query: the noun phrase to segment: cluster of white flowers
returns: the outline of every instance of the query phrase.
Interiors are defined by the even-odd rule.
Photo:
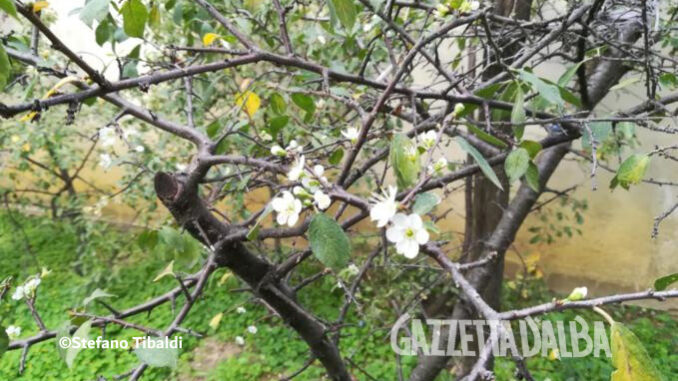
[[[448,166],[448,162],[446,158],[442,157],[432,164],[428,166],[427,170],[428,174],[433,175],[440,175]]]
[[[292,192],[288,191],[283,191],[281,197],[275,197],[272,201],[272,209],[277,212],[276,221],[281,225],[287,225],[291,227],[297,223],[300,213],[304,206],[309,206],[314,205],[320,210],[325,210],[331,205],[331,199],[323,190],[323,184],[329,182],[324,175],[325,168],[321,165],[315,165],[310,172],[306,171],[305,166],[306,161],[305,156],[299,155],[287,173],[287,177],[290,182],[301,181],[301,186],[294,186]]]
[[[115,129],[112,127],[107,126],[99,129],[99,139],[101,146],[105,148],[113,146],[116,142],[116,137],[117,135]]]
[[[271,154],[282,157],[293,156],[303,151],[303,147],[299,146],[296,140],[291,140],[286,148],[283,149],[282,147],[276,144],[270,150]]]
[[[244,307],[240,306],[241,307],[237,307],[236,312],[240,314],[242,314],[246,313],[246,309]]]
[[[38,287],[41,282],[40,276],[35,276],[30,278],[22,285],[17,287],[11,298],[15,300],[20,300],[24,298],[29,298],[27,299],[33,298]]]
[[[386,234],[387,240],[395,244],[397,253],[401,254],[410,259],[415,258],[419,252],[419,247],[429,241],[429,234],[424,227],[421,217],[415,213],[408,215],[401,213],[397,213],[398,205],[396,200],[397,188],[393,186],[389,186],[388,191],[373,195],[373,205],[370,211],[370,217],[372,221],[376,221],[378,227],[384,227],[390,222],[393,224],[387,229]]]
[[[112,166],[113,160],[111,155],[107,153],[101,153],[99,156],[99,164],[104,170],[108,170]]]
[[[13,325],[9,325],[5,330],[6,333],[9,338],[13,340],[19,337],[21,333],[21,327]]]
[[[480,2],[475,0],[472,1],[464,0],[462,2],[457,4],[454,8],[458,9],[458,11],[462,13],[466,13],[478,10],[480,7]],[[453,9],[450,1],[443,1],[436,6],[436,10],[435,14],[437,18],[443,17],[449,14]]]
[[[236,336],[235,340],[236,344],[240,346],[244,346],[245,345],[245,341],[243,337],[241,336]]]
[[[113,163],[113,158],[111,154],[114,150],[114,146],[117,140],[118,134],[115,127],[110,126],[106,126],[98,130],[98,136],[101,147],[108,151],[99,154],[99,165],[105,170],[109,170]],[[145,147],[141,144],[131,144],[130,140],[139,134],[138,131],[132,128],[127,128],[122,133],[122,137],[126,142],[130,143],[130,147],[137,153],[142,153],[145,151]]]

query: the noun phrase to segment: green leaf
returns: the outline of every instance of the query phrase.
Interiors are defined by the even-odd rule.
[[[149,20],[148,22],[151,27],[155,28],[159,27],[161,23],[160,8],[157,4],[153,4],[149,14]]]
[[[513,126],[514,135],[518,140],[522,139],[525,127],[523,124],[527,120],[526,115],[524,101],[524,94],[520,86],[518,86],[516,91],[514,103],[513,108],[511,114],[511,123],[517,124]]]
[[[93,301],[100,298],[109,297],[114,297],[115,295],[108,293],[105,291],[101,289],[97,288],[86,298],[83,301],[83,306],[86,306]]]
[[[519,148],[512,151],[507,157],[504,163],[505,171],[511,183],[519,179],[527,172],[529,166],[530,160],[530,156],[527,150],[523,148]]]
[[[611,327],[611,339],[612,363],[616,369],[611,375],[611,381],[659,381],[664,379],[656,368],[647,352],[635,334],[621,323],[614,322]]]
[[[591,131],[590,136],[589,133],[585,131],[583,132],[582,141],[582,147],[586,149],[591,149],[591,135],[595,141],[599,143],[606,139],[612,132],[612,122],[593,122],[588,125]]]
[[[111,25],[108,20],[104,20],[98,24],[95,30],[95,40],[97,44],[101,46],[108,41],[115,32],[115,27]]]
[[[149,348],[149,343],[145,343],[134,349],[134,352],[140,361],[152,367],[166,367],[175,368],[177,363],[178,353],[178,348],[165,348],[165,338],[147,338],[146,341],[150,340],[154,342],[152,345],[156,346],[156,348]]]
[[[491,181],[500,189],[503,190],[503,188],[497,176],[492,168],[480,152],[475,149],[471,144],[462,137],[458,136],[455,139],[462,149],[472,156],[473,158],[479,166],[484,175]]]
[[[348,31],[352,29],[356,21],[357,17],[357,9],[353,1],[354,0],[330,0],[328,3],[330,7],[330,12],[334,14],[339,20],[343,27]]]
[[[399,188],[404,189],[414,184],[417,180],[420,168],[420,155],[414,143],[406,136],[402,134],[396,134],[392,140],[389,153],[391,165],[393,166]]]
[[[272,111],[277,114],[284,114],[287,106],[285,101],[283,97],[278,93],[273,93],[271,96],[269,101],[271,106]]]
[[[339,164],[343,158],[344,154],[344,150],[340,147],[339,147],[330,155],[329,160],[328,158],[330,164],[335,165]]]
[[[558,86],[563,87],[567,86],[571,80],[577,72],[578,68],[584,63],[588,60],[586,59],[581,62],[573,66],[566,70],[564,74],[558,79],[557,84]]]
[[[674,273],[674,274],[669,275],[659,278],[654,282],[654,286],[655,290],[660,291],[667,289],[671,284],[678,282],[678,273]]]
[[[59,356],[65,361],[66,360],[67,348],[62,347],[59,343],[62,338],[70,338],[70,332],[71,322],[70,320],[66,320],[59,325],[56,330],[56,342],[55,342]]]
[[[81,325],[80,325],[71,338],[71,344],[76,340],[88,340],[92,322],[91,320],[88,320]],[[71,345],[66,351],[65,361],[68,367],[72,368],[75,358],[82,348],[82,346],[77,346]]]
[[[299,107],[303,110],[309,113],[313,113],[315,110],[315,104],[311,96],[301,93],[293,93],[291,96],[292,101]]]
[[[14,4],[14,0],[0,0],[0,8],[13,17],[18,19],[16,8]]]
[[[520,147],[521,147],[527,150],[531,159],[534,159],[538,153],[542,150],[542,146],[540,142],[529,140],[525,140],[520,143]]]
[[[349,261],[351,248],[349,240],[342,228],[335,220],[322,213],[318,213],[313,218],[309,227],[309,238],[312,251],[315,257],[324,265],[335,270],[339,270],[347,266]]]
[[[148,12],[144,4],[139,0],[127,0],[119,10],[123,17],[123,30],[128,36],[133,37],[142,38],[146,22],[148,18]]]
[[[5,330],[6,329],[4,326],[0,325],[0,358],[2,358],[3,354],[7,351],[9,344],[9,338]]]
[[[436,194],[429,192],[417,194],[412,209],[413,212],[420,215],[424,215],[434,209],[441,201],[441,200]]]
[[[79,17],[81,21],[91,28],[94,21],[100,22],[104,20],[108,14],[109,10],[109,4],[110,0],[89,0],[85,5],[80,12]]]
[[[525,174],[525,179],[528,186],[533,190],[538,193],[540,190],[539,171],[537,166],[532,162],[530,162],[527,170]]]
[[[275,138],[282,129],[287,125],[289,121],[289,117],[287,116],[278,116],[270,119],[268,125],[270,134],[275,140]]]
[[[158,230],[145,230],[138,236],[137,242],[140,248],[144,250],[152,250],[157,245],[158,241]]]
[[[558,86],[550,84],[539,78],[532,73],[524,70],[518,70],[520,78],[527,82],[547,101],[551,104],[556,105],[560,107],[565,106],[559,90]]]
[[[617,171],[617,173],[613,180],[614,185],[619,184],[625,189],[628,189],[630,185],[640,183],[644,177],[650,161],[650,157],[645,154],[633,154],[626,159],[621,165]],[[611,187],[614,188],[614,187],[611,183]]]
[[[8,81],[10,76],[11,71],[11,67],[10,63],[9,58],[2,44],[0,44],[0,92],[2,92]]]
[[[497,147],[502,148],[507,148],[508,146],[506,143],[492,135],[484,131],[479,128],[472,125],[467,125],[468,130],[482,140]]]

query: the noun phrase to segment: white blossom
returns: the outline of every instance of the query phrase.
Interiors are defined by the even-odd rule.
[[[471,10],[473,11],[478,10],[480,6],[480,2],[478,1],[471,1],[470,6]]]
[[[359,129],[355,127],[349,127],[345,130],[340,133],[347,139],[349,139],[352,143],[356,142],[359,136]]]
[[[188,164],[178,163],[175,166],[176,170],[180,172],[185,172],[188,166],[186,165]]]
[[[436,5],[435,16],[439,18],[446,16],[450,11],[450,8],[446,5],[442,3],[440,3]]]
[[[301,198],[306,198],[311,197],[311,195],[307,190],[300,186],[295,186],[293,189],[293,194]]]
[[[138,145],[135,147],[135,151],[139,153],[143,153],[145,150],[144,146],[142,145]]]
[[[23,286],[17,286],[13,294],[12,295],[12,299],[15,300],[21,300],[26,294],[24,289]]]
[[[433,147],[437,139],[437,131],[435,130],[430,130],[424,133],[423,133],[418,136],[419,141],[424,148],[429,149]]]
[[[236,336],[235,340],[236,344],[240,346],[244,346],[245,345],[245,341],[243,337],[241,336]]]
[[[281,225],[287,224],[290,227],[294,226],[297,222],[302,208],[302,202],[296,198],[288,191],[284,191],[281,197],[277,197],[272,200],[272,207],[277,213],[276,221]]]
[[[38,277],[33,277],[24,284],[24,292],[28,295],[32,295],[35,291],[41,282],[41,279]]]
[[[459,103],[456,103],[453,112],[453,117],[456,117],[465,110],[465,106],[463,104]]]
[[[398,213],[392,218],[393,226],[386,231],[386,236],[389,241],[396,244],[396,251],[406,257],[411,259],[416,257],[419,251],[419,246],[428,242],[429,238],[429,234],[424,227],[420,216],[416,214],[406,215],[402,213]]]
[[[264,131],[263,130],[260,134],[261,138],[265,141],[269,141],[273,140],[273,138],[268,132]]]
[[[5,330],[5,331],[7,335],[10,339],[15,339],[19,337],[21,333],[21,329],[19,326],[9,325]]]
[[[112,127],[104,127],[99,130],[99,139],[101,142],[102,147],[109,147],[115,144],[116,140],[116,132],[114,128]]]
[[[297,159],[297,160],[292,166],[289,171],[287,175],[289,181],[296,181],[300,179],[304,173],[305,156],[304,158],[303,154],[302,156]]]
[[[327,182],[327,178],[323,176],[324,171],[324,167],[321,165],[315,165],[313,168],[313,176],[309,176],[306,172],[302,177],[302,185],[308,189],[309,191],[313,193],[317,191],[321,185],[321,182]]]
[[[112,158],[110,154],[105,153],[101,153],[99,156],[99,165],[106,170],[110,168],[112,164]]]
[[[359,273],[360,269],[354,264],[350,264],[348,267],[348,271],[353,275],[357,275]]]
[[[331,198],[320,190],[316,190],[313,196],[314,201],[319,209],[321,210],[325,210],[326,209],[330,206],[331,202]]]
[[[35,292],[41,281],[40,277],[32,277],[21,286],[17,286],[11,298],[15,300],[20,300],[24,298],[24,297],[29,298],[33,297]]]
[[[326,44],[326,40],[324,36],[322,35],[318,35],[317,37],[318,43],[319,41],[322,45]]]
[[[303,147],[298,144],[296,140],[291,140],[286,148],[286,151],[291,154],[299,153],[303,151]]]
[[[448,164],[447,158],[441,157],[434,163],[428,166],[428,173],[431,175],[436,175],[440,174],[447,168]]]
[[[384,227],[395,214],[397,210],[398,205],[395,199],[397,194],[397,188],[394,186],[389,186],[387,192],[382,192],[382,194],[373,193],[373,199],[375,203],[370,210],[370,219],[373,221],[377,221],[377,227]]]
[[[236,310],[237,313],[242,314],[246,313],[246,309],[245,308],[241,306],[242,307],[238,307]]]
[[[256,326],[252,325],[250,325],[247,329],[248,332],[252,334],[256,334],[258,331]]]
[[[272,155],[284,157],[287,155],[287,151],[278,145],[274,145],[271,149],[270,151]]]
[[[587,287],[576,287],[570,294],[566,299],[570,301],[576,301],[581,300],[586,298],[588,291]]]

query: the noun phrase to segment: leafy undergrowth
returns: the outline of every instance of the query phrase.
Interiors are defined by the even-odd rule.
[[[72,263],[77,254],[76,231],[71,225],[38,218],[21,218],[21,223],[30,243],[32,254],[27,251],[22,235],[6,216],[0,215],[0,279],[10,275],[20,281],[46,267],[52,271],[40,284],[37,307],[46,325],[53,330],[68,318],[68,310],[82,305],[82,300],[98,287],[116,296],[107,301],[118,309],[124,309],[161,294],[176,286],[170,276],[151,282],[172,258],[163,247],[142,251],[132,238],[136,233],[127,233],[103,226],[100,234],[91,234],[89,244],[98,248],[97,256],[85,259],[84,267],[88,272],[84,278],[74,274]],[[210,280],[203,297],[197,303],[183,326],[205,335],[207,339],[199,340],[184,333],[177,369],[149,368],[143,380],[276,380],[281,375],[288,375],[303,367],[309,355],[306,345],[277,318],[270,315],[264,306],[254,303],[249,293],[238,291],[243,285],[220,269]],[[24,375],[18,376],[21,351],[7,352],[0,360],[0,380],[94,380],[100,375],[107,378],[126,372],[138,363],[136,355],[124,349],[84,350],[79,353],[71,370],[58,355],[54,339],[32,346],[28,354]],[[394,315],[386,310],[382,318],[369,320],[383,325],[371,326],[352,313],[341,339],[342,354],[351,360],[352,371],[358,379],[392,380],[397,378],[396,360],[388,340],[388,331]],[[617,320],[627,324],[644,344],[658,368],[669,379],[678,379],[678,323],[666,313],[631,307],[607,308]],[[612,369],[610,358],[592,358],[551,360],[536,356],[526,361],[536,380],[608,380]],[[298,295],[301,301],[329,321],[335,318],[344,296],[332,276],[326,276]],[[21,325],[23,338],[38,332],[25,304],[6,297],[0,305],[1,325]],[[519,293],[508,288],[505,297],[507,307],[518,307],[554,298],[540,281],[530,280]],[[146,326],[161,329],[167,326],[176,312],[169,303],[129,320]],[[510,360],[501,358],[496,361],[497,380],[513,380],[515,364]],[[588,321],[601,321],[600,316],[590,312],[565,311],[548,315],[549,320],[572,320],[578,313]],[[110,325],[104,334],[110,339],[128,339],[141,334]],[[324,372],[317,361],[295,380],[321,380]],[[416,357],[403,357],[402,362],[405,375],[416,364]],[[197,270],[196,261],[183,261],[180,269],[188,273]],[[311,263],[304,270],[309,274],[319,271],[320,265]],[[224,313],[215,330],[209,325],[218,313]],[[108,313],[98,304],[90,310],[101,315]],[[94,328],[89,337],[99,336],[102,330]],[[444,373],[438,380],[454,379],[450,374]],[[244,338],[244,345],[235,344],[238,336]],[[247,330],[248,326],[257,326],[256,334]],[[177,299],[177,309],[183,304],[183,296]],[[373,300],[372,305],[388,305]]]

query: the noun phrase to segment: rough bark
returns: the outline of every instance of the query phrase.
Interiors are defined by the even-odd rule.
[[[229,234],[230,228],[215,217],[208,209],[195,188],[190,186],[188,179],[180,175],[160,172],[155,175],[155,188],[158,197],[171,213],[179,225],[186,229],[193,237],[214,250],[217,265],[227,268],[250,285],[266,303],[276,311],[303,339],[309,346],[314,355],[325,367],[332,380],[343,381],[350,381],[351,378],[345,366],[338,349],[326,334],[328,328],[297,303],[288,288],[279,281],[266,277],[273,269],[272,265],[246,248],[240,241],[223,245],[217,245],[218,241]]]

